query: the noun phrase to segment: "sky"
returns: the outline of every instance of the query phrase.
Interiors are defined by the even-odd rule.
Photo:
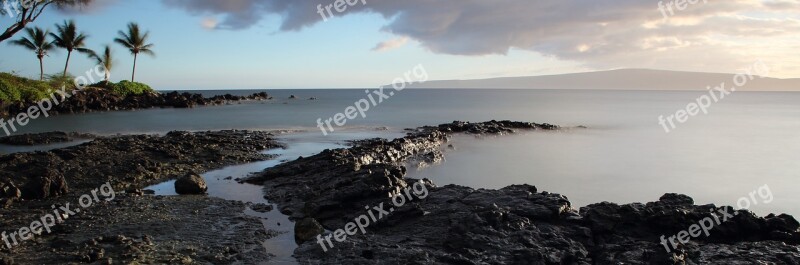
[[[96,0],[89,7],[68,11],[49,10],[31,25],[50,29],[66,19],[74,19],[80,30],[89,35],[87,46],[100,52],[105,44],[112,45],[116,63],[111,80],[131,79],[132,56],[112,39],[131,21],[149,31],[156,57],[139,56],[136,79],[161,90],[181,89],[365,88],[375,87],[389,83],[421,63],[432,80],[467,79],[555,74],[628,68],[642,68],[687,71],[735,73],[759,60],[769,65],[771,77],[786,78],[800,77],[800,0],[694,0],[681,6],[672,1],[632,0],[350,0],[351,5],[342,0],[341,13],[332,5],[329,14],[325,9],[337,0]],[[6,43],[0,43],[0,70],[30,77],[38,77],[38,62],[34,53]],[[63,70],[67,51],[53,51],[45,60],[45,73],[54,74]],[[69,72],[78,76],[95,65],[83,55],[73,55]],[[12,23],[11,17],[2,16],[0,26],[4,29]]]

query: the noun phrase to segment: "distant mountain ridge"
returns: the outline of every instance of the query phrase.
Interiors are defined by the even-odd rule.
[[[514,77],[468,80],[449,80],[431,81],[411,84],[409,88],[451,88],[474,89],[586,89],[611,90],[705,90],[708,86],[715,87],[724,82],[727,88],[734,87],[734,74],[672,71],[644,69],[621,69],[604,71],[554,75]],[[786,79],[756,77],[754,80],[749,80],[739,91],[800,91],[800,78]]]

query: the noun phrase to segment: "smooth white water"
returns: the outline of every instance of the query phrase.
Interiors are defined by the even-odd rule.
[[[407,89],[368,111],[367,118],[349,121],[344,131],[370,133],[383,126],[393,133],[401,133],[403,128],[440,124],[456,120],[479,121],[502,119],[552,123],[565,126],[585,125],[589,128],[555,132],[537,132],[524,135],[481,140],[456,139],[457,151],[448,152],[446,164],[413,174],[414,177],[431,177],[439,184],[455,183],[480,188],[495,188],[518,183],[528,183],[545,190],[566,195],[579,207],[593,202],[608,201],[620,203],[655,201],[666,192],[686,193],[700,203],[735,205],[738,199],[765,185],[771,188],[775,200],[767,204],[754,205],[751,209],[758,213],[779,212],[800,215],[800,162],[800,93],[782,92],[737,92],[712,105],[709,114],[692,117],[667,134],[658,122],[659,115],[671,115],[705,93],[701,91],[597,91],[521,90],[415,90]],[[297,137],[335,138],[342,130],[326,137],[315,127],[317,119],[332,117],[364,96],[364,90],[281,90],[270,92],[277,100],[237,105],[199,108],[186,110],[166,109],[57,116],[33,121],[23,129],[27,132],[62,130],[105,134],[126,133],[161,133],[172,130],[265,129],[305,129],[309,134]],[[300,100],[287,100],[292,93]],[[254,91],[234,92],[245,95]],[[316,101],[302,100],[316,96]]]

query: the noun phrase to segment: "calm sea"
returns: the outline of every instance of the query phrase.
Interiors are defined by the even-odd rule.
[[[406,128],[450,122],[456,120],[479,121],[508,119],[571,126],[585,125],[587,129],[573,129],[557,132],[538,132],[506,137],[474,139],[470,137],[456,137],[453,142],[457,150],[447,151],[446,162],[437,166],[411,171],[411,176],[432,178],[439,185],[455,183],[480,188],[498,188],[513,184],[528,183],[544,190],[567,195],[577,208],[593,202],[606,201],[621,203],[655,201],[664,193],[675,192],[690,195],[699,203],[736,205],[738,200],[765,185],[769,186],[773,199],[769,202],[756,195],[751,200],[751,209],[758,213],[781,212],[800,215],[800,101],[800,93],[737,92],[712,105],[709,114],[692,117],[668,135],[658,123],[658,115],[671,115],[705,92],[621,91],[491,90],[404,90],[367,112],[367,118],[350,121],[345,129],[333,134],[384,133],[394,135]],[[269,101],[190,109],[161,109],[59,116],[35,120],[23,128],[23,132],[74,131],[102,134],[159,133],[176,130],[265,129],[297,129],[311,131],[318,142],[322,135],[315,126],[317,118],[328,119],[366,96],[364,90],[267,90],[276,99]],[[244,95],[256,91],[203,91],[208,95],[226,93]],[[289,95],[296,95],[299,99],[289,100]]]

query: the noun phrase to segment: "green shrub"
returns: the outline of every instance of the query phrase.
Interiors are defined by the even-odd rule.
[[[132,95],[140,95],[149,92],[155,92],[151,87],[145,84],[141,83],[126,81],[124,80],[117,83],[112,86],[112,90],[116,93],[123,96]]]
[[[54,91],[48,82],[38,81],[20,77],[7,73],[0,73],[0,100],[12,102],[26,101],[31,102],[38,101],[49,97],[52,92]]]
[[[89,85],[89,87],[100,88],[113,91],[116,84],[112,82],[109,82],[102,81]]]
[[[49,98],[53,91],[49,85],[44,82],[39,82],[38,81],[28,84],[29,86],[21,90],[22,101],[23,100],[30,102],[37,102],[45,98]]]
[[[47,76],[47,80],[48,80],[50,86],[55,89],[60,89],[62,86],[65,87],[66,91],[71,91],[76,88],[74,81],[74,77],[69,75],[65,76],[61,74],[57,74],[53,75]]]
[[[17,76],[10,73],[0,73],[0,99],[4,104],[24,101],[31,102],[35,102],[49,97],[64,86],[67,92],[77,89],[74,83],[74,78],[70,76],[56,75],[48,76],[46,81],[33,80]],[[122,81],[118,83],[108,82],[109,83],[101,82],[87,86],[90,87],[100,88],[122,96],[135,95],[140,95],[146,93],[156,93],[153,89],[146,84],[126,81]]]
[[[10,102],[15,102],[20,101],[22,96],[21,93],[17,87],[6,79],[0,79],[0,100]]]

